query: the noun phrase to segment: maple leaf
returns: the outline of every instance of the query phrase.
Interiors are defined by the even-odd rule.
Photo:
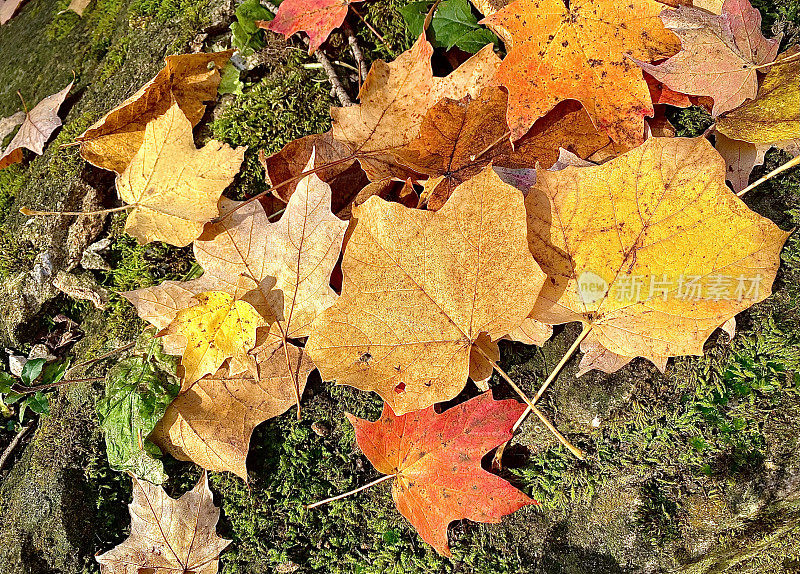
[[[321,134],[314,134],[297,139],[285,145],[280,151],[268,156],[261,151],[259,156],[269,184],[274,187],[272,194],[287,204],[296,187],[299,176],[307,170],[313,152],[315,159],[311,167],[327,166],[315,172],[317,176],[331,186],[332,212],[340,216],[349,206],[360,189],[370,183],[348,146],[335,140],[330,130]],[[280,185],[288,181],[287,185]]]
[[[9,21],[15,14],[24,1],[25,0],[0,0],[0,25],[2,25]]]
[[[159,116],[164,115],[175,101],[193,126],[199,122],[205,110],[204,102],[215,100],[221,77],[220,73],[234,51],[213,52],[169,56],[165,58],[165,67],[149,82],[94,124],[78,137],[82,157],[91,164],[121,174],[141,147],[144,139],[146,125]]]
[[[339,255],[347,224],[334,216],[330,210],[330,187],[313,174],[302,180],[279,221],[271,223],[259,202],[251,202],[234,210],[239,203],[225,200],[221,204],[224,210],[234,211],[229,216],[210,226],[194,244],[194,256],[205,272],[200,278],[186,282],[169,281],[157,286],[123,293],[136,307],[140,317],[160,328],[170,325],[179,310],[191,305],[193,295],[208,290],[222,291],[249,302],[272,324],[272,334],[285,332],[287,337],[306,337],[311,324],[318,313],[332,304],[337,295],[329,286],[330,275]]]
[[[5,138],[14,131],[15,128],[23,123],[27,116],[27,115],[23,110],[11,115],[0,120],[0,146]]]
[[[404,180],[410,175],[396,166],[392,151],[405,145],[417,136],[426,112],[443,97],[458,99],[468,94],[474,96],[492,79],[501,62],[489,44],[444,78],[434,77],[431,65],[432,47],[422,34],[412,47],[389,63],[379,60],[374,62],[359,93],[360,105],[331,109],[333,121],[333,138],[351,148],[372,182],[392,177]]]
[[[716,124],[716,130],[729,138],[757,144],[770,144],[800,139],[800,57],[800,47],[796,46],[777,58],[762,81],[755,99],[718,118]]]
[[[200,235],[205,224],[219,214],[218,201],[223,191],[233,180],[243,160],[245,147],[234,148],[213,139],[200,149],[195,148],[191,123],[175,102],[164,114],[147,123],[142,144],[125,170],[117,179],[117,188],[123,200],[133,206],[126,221],[125,230],[142,243],[159,240],[181,247],[189,244]]]
[[[456,397],[466,384],[472,347],[483,332],[495,340],[521,324],[529,312],[545,278],[527,248],[524,210],[522,193],[504,182],[488,167],[457,188],[443,208],[435,212],[411,209],[373,197],[352,210],[355,224],[349,236],[342,262],[343,279],[342,294],[334,305],[318,316],[305,348],[325,379],[377,392],[399,414]]]
[[[22,161],[22,148],[26,148],[41,156],[44,146],[53,132],[63,124],[57,113],[74,83],[73,81],[62,90],[43,99],[27,113],[17,133],[0,156],[0,170],[12,164]]]
[[[562,100],[573,99],[580,101],[596,126],[617,142],[629,147],[637,145],[643,140],[644,126],[643,117],[654,114],[646,81],[630,57],[648,61],[663,59],[676,53],[679,47],[674,35],[666,30],[658,16],[664,6],[654,0],[631,0],[623,7],[615,0],[572,0],[567,8],[562,0],[518,0],[483,20],[489,27],[510,40],[507,44],[509,51],[497,74],[497,81],[509,90],[508,123],[514,140],[520,139],[536,121]]]
[[[396,477],[392,482],[392,495],[398,509],[411,523],[423,539],[441,554],[451,556],[447,538],[447,528],[450,522],[464,518],[478,522],[497,523],[502,517],[535,502],[503,479],[482,469],[481,458],[488,451],[512,438],[511,428],[525,409],[525,405],[513,400],[495,401],[489,391],[438,414],[433,406],[397,417],[385,403],[382,417],[375,422],[359,419],[347,412],[347,417],[355,429],[356,439],[362,451],[379,472]]]
[[[231,358],[230,372],[233,376],[248,370],[253,377],[258,377],[258,368],[255,360],[249,353],[256,345],[256,329],[266,325],[266,321],[248,302],[236,299],[228,293],[217,291],[211,291],[195,295],[197,305],[179,311],[163,333],[177,336],[184,340],[181,363],[185,371],[182,383],[182,390],[186,390],[191,384],[206,375],[217,371],[226,359]]]
[[[217,536],[216,527],[219,517],[219,508],[214,506],[212,494],[208,486],[207,476],[204,472],[196,486],[177,499],[171,499],[161,487],[133,478],[133,500],[129,506],[131,518],[131,534],[125,541],[111,550],[96,557],[101,567],[102,574],[159,574],[170,572],[205,574],[217,574],[219,555],[231,542]]]
[[[191,460],[207,470],[233,472],[247,482],[246,460],[252,431],[261,423],[281,414],[295,404],[294,381],[298,381],[301,396],[308,377],[314,367],[303,351],[290,343],[286,343],[294,373],[287,372],[284,350],[279,342],[254,351],[258,365],[258,379],[246,376],[230,376],[228,366],[223,366],[213,375],[208,375],[189,385],[171,404],[150,438],[156,444],[179,460]]]
[[[779,252],[788,235],[768,220],[750,211],[724,184],[725,163],[704,138],[651,138],[639,147],[601,165],[539,172],[536,184],[526,197],[530,249],[549,277],[530,317],[553,325],[576,320],[592,328],[586,344],[596,344],[621,357],[646,357],[659,364],[665,356],[702,355],[706,338],[736,314],[768,296],[780,262]]]
[[[755,166],[764,164],[765,155],[772,144],[755,144],[743,141],[731,139],[714,129],[715,143],[715,148],[725,161],[727,167],[726,178],[730,183],[733,190],[738,193],[748,185],[750,175]]]
[[[538,161],[549,167],[557,160],[560,146],[567,146],[579,156],[587,157],[601,150],[615,151],[609,137],[597,133],[587,114],[577,102],[563,102],[535,124],[532,130],[512,147],[506,123],[507,94],[498,87],[485,88],[475,99],[468,96],[460,100],[443,99],[429,110],[422,123],[418,137],[394,153],[399,161],[418,172],[429,176],[421,199],[428,209],[436,210],[442,207],[454,188],[474,175],[490,163],[495,166],[517,168],[534,166]]]
[[[712,14],[704,10],[685,6],[665,11],[661,16],[665,26],[680,36],[682,50],[661,64],[655,65],[636,61],[645,71],[675,91],[688,94],[712,97],[714,101],[712,112],[715,116],[737,107],[744,101],[755,97],[758,87],[757,66],[774,61],[779,45],[779,38],[768,40],[760,32],[761,14],[746,0],[725,0],[721,15]]]
[[[328,37],[333,30],[341,26],[345,19],[350,5],[364,0],[285,0],[278,6],[278,11],[273,20],[269,21],[257,21],[258,26],[283,35],[288,38],[299,31],[304,31],[309,37],[309,54],[315,52]]]

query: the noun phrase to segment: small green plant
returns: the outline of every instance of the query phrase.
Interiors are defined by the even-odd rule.
[[[48,396],[44,392],[49,387],[54,386],[62,380],[69,365],[69,359],[53,362],[47,365],[44,358],[28,360],[24,366],[18,379],[9,373],[0,372],[0,409],[6,418],[11,418],[14,414],[9,405],[18,405],[17,420],[9,420],[7,426],[11,431],[23,421],[27,408],[37,414],[50,415]]]
[[[455,47],[470,53],[475,53],[488,44],[499,44],[499,40],[495,34],[479,24],[470,4],[467,0],[443,0],[436,8],[430,23],[433,34],[432,46],[450,49]],[[409,33],[416,38],[422,33],[425,19],[434,2],[419,1],[410,3],[398,9],[406,23]]]
[[[235,13],[237,21],[230,26],[232,34],[231,42],[234,47],[238,49],[241,55],[246,57],[265,47],[264,31],[255,24],[257,20],[271,20],[274,14],[260,4],[259,0],[246,0],[238,6]]]

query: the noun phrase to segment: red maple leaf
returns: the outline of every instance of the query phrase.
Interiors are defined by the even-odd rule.
[[[309,53],[313,53],[328,37],[332,31],[342,25],[347,14],[349,5],[364,0],[283,0],[274,19],[268,22],[260,21],[259,26],[284,35],[287,38],[299,31],[305,31],[309,39]]]
[[[379,472],[395,476],[392,485],[393,498],[399,511],[410,521],[422,538],[443,555],[451,556],[447,538],[447,527],[451,521],[466,518],[477,522],[498,523],[501,517],[512,513],[525,505],[537,503],[503,479],[481,468],[481,457],[489,451],[512,438],[511,428],[525,409],[525,405],[513,400],[495,401],[488,391],[437,415],[433,406],[397,417],[387,404],[380,419],[374,422],[359,419],[348,413],[348,418],[355,428],[357,442],[363,452]]]

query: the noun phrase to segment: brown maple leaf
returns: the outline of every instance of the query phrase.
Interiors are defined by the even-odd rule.
[[[539,172],[536,184],[526,197],[530,249],[549,277],[530,317],[552,324],[580,321],[591,330],[585,343],[599,350],[598,344],[621,358],[645,357],[660,365],[666,356],[703,355],[703,343],[713,331],[741,311],[768,296],[780,262],[779,252],[788,235],[768,220],[750,211],[724,184],[725,163],[704,138],[651,138],[639,147],[601,165]]]
[[[246,147],[232,148],[226,144],[212,140],[200,149],[195,148],[191,123],[176,102],[162,115],[149,122],[146,126],[141,147],[131,159],[126,169],[117,179],[117,188],[123,200],[133,207],[126,221],[125,230],[143,243],[159,240],[181,247],[188,245],[200,235],[206,223],[219,214],[218,203],[220,197],[239,171]]]
[[[573,0],[566,5],[562,0],[518,0],[483,20],[489,27],[510,40],[507,44],[509,51],[497,74],[497,81],[509,90],[508,122],[514,141],[524,136],[537,119],[543,116],[562,100],[573,99],[580,101],[597,127],[617,142],[629,147],[637,145],[644,139],[644,118],[653,114],[648,88],[642,74],[630,57],[648,61],[656,61],[675,54],[680,49],[676,37],[665,29],[658,15],[664,6],[654,0],[630,0],[623,6],[616,0]]]
[[[294,381],[298,381],[301,396],[308,377],[314,366],[300,349],[290,343],[286,344],[295,373],[289,373],[286,368],[285,351],[280,343],[260,347],[254,351],[258,366],[258,378],[246,375],[230,376],[228,366],[224,365],[213,375],[208,375],[191,384],[173,401],[149,438],[156,444],[179,460],[191,460],[207,470],[233,472],[247,482],[246,462],[251,435],[257,425],[281,414],[295,404]]]
[[[433,407],[396,417],[387,403],[380,419],[374,422],[359,419],[348,413],[347,417],[355,429],[357,442],[362,451],[379,472],[392,476],[392,496],[399,511],[409,520],[421,537],[441,554],[451,556],[446,530],[451,521],[466,518],[477,522],[496,523],[504,516],[535,502],[503,479],[482,469],[481,458],[488,451],[512,438],[511,428],[525,409],[525,405],[513,400],[495,401],[489,391],[438,414]]]
[[[347,146],[358,159],[372,182],[394,177],[404,180],[411,174],[396,165],[392,151],[405,145],[417,136],[426,112],[443,97],[458,99],[468,94],[476,96],[493,77],[500,63],[491,45],[488,45],[444,78],[434,77],[431,65],[432,47],[422,34],[412,48],[389,63],[379,60],[374,62],[359,93],[360,104],[342,108],[332,108],[333,136],[337,141]]]
[[[125,541],[111,550],[95,557],[100,565],[102,574],[165,574],[169,572],[201,574],[217,574],[219,556],[231,541],[217,537],[216,528],[219,517],[219,509],[213,505],[213,496],[208,486],[207,476],[204,472],[196,486],[176,500],[169,497],[163,488],[133,477],[133,500],[129,506],[131,518],[131,533]]]
[[[141,147],[144,137],[146,124],[165,113],[176,102],[193,127],[199,122],[205,110],[204,102],[216,100],[218,87],[221,77],[220,72],[234,51],[213,52],[169,56],[165,57],[165,66],[152,80],[90,127],[76,139],[80,143],[82,157],[92,164],[121,174]]]
[[[539,162],[548,168],[557,160],[560,147],[566,147],[581,157],[588,157],[600,151],[615,155],[625,149],[614,145],[608,137],[597,132],[587,114],[577,102],[563,102],[534,124],[533,128],[512,147],[506,122],[507,94],[498,87],[485,88],[475,99],[468,96],[460,100],[443,99],[428,111],[422,123],[419,136],[406,146],[394,152],[399,161],[415,171],[429,176],[421,200],[430,209],[435,210],[442,207],[455,188],[490,164],[501,167],[518,168],[533,167]]]
[[[779,45],[780,39],[767,40],[760,32],[761,14],[746,0],[725,0],[721,15],[715,15],[701,9],[684,6],[662,12],[661,17],[666,27],[673,31],[680,37],[682,50],[665,62],[655,65],[644,62],[637,62],[644,70],[673,90],[686,94],[712,97],[714,101],[712,112],[715,116],[737,107],[747,99],[755,98],[758,86],[757,66],[774,61]]]
[[[360,189],[364,188],[369,181],[348,146],[335,140],[330,130],[321,134],[313,134],[290,142],[279,151],[269,156],[260,151],[259,159],[265,170],[267,181],[273,188],[271,193],[286,204],[294,192],[301,175],[305,172],[313,153],[315,158],[313,167],[327,166],[314,172],[320,179],[331,186],[332,212],[341,217],[343,210],[347,209]]]
[[[74,82],[70,82],[64,89],[41,100],[36,106],[26,113],[25,118],[17,133],[0,156],[0,170],[12,164],[22,161],[22,148],[26,148],[41,156],[44,146],[54,131],[62,125],[58,112]]]
[[[528,251],[522,193],[504,182],[488,167],[457,188],[443,208],[435,212],[411,209],[373,197],[353,209],[354,225],[348,239],[342,263],[343,279],[342,296],[316,319],[305,348],[325,379],[377,392],[397,413],[404,413],[455,397],[466,385],[472,348],[483,332],[495,340],[521,324],[530,310],[545,277]]]

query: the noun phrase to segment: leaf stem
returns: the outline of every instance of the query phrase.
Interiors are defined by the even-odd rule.
[[[474,161],[484,155],[496,146],[503,142],[505,139],[509,138],[511,134],[510,129],[492,143],[477,154],[470,157],[470,161]]]
[[[496,362],[483,351],[479,346],[475,345],[478,350],[494,368],[498,373],[512,388],[528,406],[525,412],[532,411],[559,441],[575,455],[578,459],[585,460],[585,455],[581,450],[573,445],[564,437],[538,408],[533,403],[521,389],[516,384],[499,366]]]
[[[379,41],[384,45],[391,56],[395,57],[394,53],[389,47],[386,41],[380,33],[365,19],[363,15],[359,12],[351,5],[350,8],[356,15],[366,26]]]
[[[592,329],[592,325],[587,325],[583,330],[563,356],[557,365],[553,369],[534,397],[532,403],[536,403],[548,387],[556,378],[570,358],[575,354],[583,340],[588,336]],[[530,412],[531,412],[529,407],[521,416],[515,424],[512,430],[516,431]]]
[[[741,197],[759,185],[783,172],[800,164],[800,154],[789,161],[780,166],[759,179],[746,187],[737,193],[737,197]]]
[[[367,484],[342,494],[332,497],[310,504],[305,507],[307,509],[311,509],[349,496],[388,480],[396,477],[396,474],[392,474],[383,476]]]
[[[68,379],[63,379],[54,383],[43,384],[32,387],[23,387],[15,384],[11,387],[13,392],[17,393],[19,395],[26,395],[33,394],[40,391],[58,387],[73,383],[92,382],[96,382],[105,380],[105,377],[86,377],[88,378]]]
[[[36,422],[37,419],[34,418],[25,426],[20,430],[5,449],[0,457],[0,470],[1,470],[14,450],[19,444],[24,436],[30,431]]]
[[[136,207],[133,205],[126,205],[119,207],[99,210],[86,212],[53,211],[42,211],[32,210],[26,207],[19,208],[21,213],[27,216],[49,216],[53,215],[76,216],[85,216],[105,214],[123,211]]]

